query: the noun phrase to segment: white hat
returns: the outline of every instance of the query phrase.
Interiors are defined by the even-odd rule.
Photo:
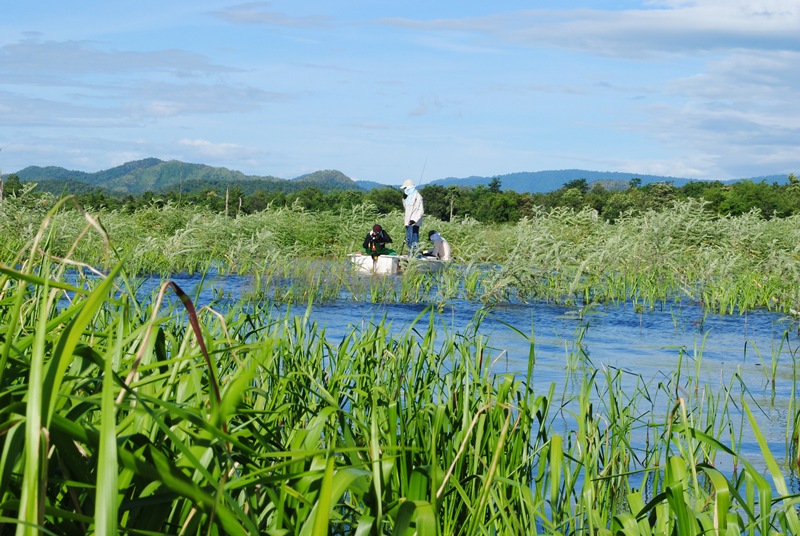
[[[401,189],[405,189],[411,187],[415,186],[414,185],[413,181],[410,179],[408,179],[402,184]]]

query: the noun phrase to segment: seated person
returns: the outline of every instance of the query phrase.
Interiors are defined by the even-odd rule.
[[[433,242],[433,249],[429,250],[423,252],[423,255],[435,257],[440,260],[447,261],[451,260],[451,248],[448,242],[435,230],[431,230],[428,234],[429,239]]]
[[[393,242],[388,233],[379,225],[375,224],[370,232],[365,237],[362,247],[362,253],[376,257],[380,255],[394,255],[397,253],[392,249],[385,245]]]

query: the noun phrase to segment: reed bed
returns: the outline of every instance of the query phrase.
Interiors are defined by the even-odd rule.
[[[457,268],[429,281],[423,274],[401,283],[407,287],[397,290],[384,281],[358,282],[344,275],[346,254],[358,251],[364,233],[378,221],[399,241],[394,246],[403,250],[400,213],[380,216],[372,205],[360,205],[346,211],[311,213],[298,208],[274,208],[255,214],[228,218],[196,207],[154,206],[130,214],[114,210],[92,215],[114,240],[109,249],[100,234],[87,232],[87,222],[82,210],[60,210],[50,215],[53,232],[47,245],[52,256],[69,259],[107,271],[124,256],[128,274],[161,274],[219,272],[250,275],[256,280],[255,293],[287,302],[336,299],[347,295],[359,300],[435,303],[455,299],[481,300],[487,303],[543,301],[582,306],[594,303],[633,303],[642,308],[663,307],[680,299],[703,304],[709,312],[733,314],[761,307],[793,314],[800,310],[800,217],[765,219],[757,211],[734,217],[718,217],[708,211],[703,202],[689,200],[674,204],[669,210],[624,216],[612,223],[597,218],[593,211],[564,209],[537,212],[515,224],[483,225],[467,218],[450,223],[427,219],[425,229],[436,228],[452,243]],[[25,199],[9,199],[0,206],[0,230],[7,239],[1,259],[8,264],[17,252],[30,247],[47,207],[25,205]],[[337,277],[320,277],[320,261],[330,262]],[[273,292],[276,281],[283,290]]]
[[[242,301],[224,310],[199,307],[176,285],[166,280],[155,295],[142,299],[133,290],[123,258],[101,275],[66,283],[63,275],[78,262],[53,253],[59,243],[53,209],[29,245],[0,268],[0,533],[35,534],[470,534],[800,534],[797,501],[784,476],[795,467],[771,451],[753,415],[753,396],[735,373],[727,385],[710,385],[680,359],[675,371],[657,380],[593,365],[578,336],[567,356],[564,384],[538,393],[531,382],[536,372],[535,339],[530,335],[529,367],[520,377],[498,371],[502,353],[479,330],[485,310],[461,333],[436,330],[436,307],[429,308],[406,331],[394,333],[386,320],[355,325],[337,341],[310,319],[311,306],[279,315],[267,302]],[[88,230],[65,249],[74,252],[92,232],[116,255],[101,223],[83,214]],[[758,440],[763,463],[756,465],[739,454],[743,433]]]
[[[2,429],[2,522],[20,532],[105,533],[480,534],[607,534],[792,533],[796,528],[795,497],[787,489],[777,462],[769,462],[771,481],[737,454],[737,437],[727,444],[719,439],[735,422],[725,409],[733,399],[747,409],[746,392],[737,382],[717,392],[678,372],[656,386],[641,377],[625,378],[620,371],[594,369],[578,349],[573,357],[578,389],[536,393],[527,379],[498,374],[493,369],[497,351],[475,333],[436,334],[431,317],[423,316],[404,336],[391,335],[384,322],[357,327],[336,343],[302,313],[277,318],[268,310],[186,311],[181,303],[136,307],[126,295],[113,295],[111,279],[79,293],[70,307],[49,311],[47,293],[74,292],[69,288],[48,290],[48,282],[5,269],[9,291],[23,292],[14,284],[27,283],[26,315],[4,357]],[[737,475],[714,468],[724,455],[744,468]],[[28,321],[45,328],[26,333]],[[775,460],[765,446],[764,458]]]

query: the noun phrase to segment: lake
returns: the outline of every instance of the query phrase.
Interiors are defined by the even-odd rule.
[[[704,392],[693,396],[712,399],[733,384],[728,410],[734,423],[740,423],[741,409],[739,403],[746,388],[746,400],[779,463],[786,464],[787,424],[795,386],[795,357],[800,344],[797,321],[784,314],[765,311],[754,311],[733,315],[707,314],[700,304],[675,301],[650,310],[631,304],[578,308],[542,303],[505,303],[486,308],[483,303],[457,300],[434,309],[433,316],[437,333],[464,333],[480,314],[478,333],[486,338],[494,373],[526,377],[532,338],[535,360],[532,377],[533,388],[545,395],[554,382],[557,395],[568,401],[585,376],[596,370],[621,373],[621,381],[633,391],[645,385],[653,397],[652,407],[641,410],[655,413],[654,422],[663,422],[668,408],[663,386],[680,370],[682,377],[693,377]],[[312,306],[310,319],[325,328],[326,336],[335,344],[352,330],[387,319],[393,333],[402,334],[413,328],[424,334],[432,315],[428,304],[368,303],[344,299]],[[170,278],[195,300],[197,308],[208,305],[222,311],[250,292],[252,280],[244,276],[211,274],[204,276],[177,275]],[[741,452],[751,463],[763,465],[762,454],[745,419],[741,431]],[[286,314],[306,314],[306,304],[274,306],[276,318]],[[161,278],[143,280],[139,293],[145,295],[157,289]],[[784,465],[791,490],[800,491],[797,476]],[[568,431],[571,425],[568,411],[561,411],[562,427]],[[602,413],[602,384],[593,392]],[[730,462],[722,458],[716,461],[720,470],[730,469]],[[169,292],[169,300],[177,299]]]

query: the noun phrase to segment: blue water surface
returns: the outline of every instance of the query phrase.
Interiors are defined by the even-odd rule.
[[[477,332],[485,337],[490,348],[493,372],[525,378],[530,366],[531,344],[535,361],[531,378],[534,388],[545,394],[553,383],[559,396],[569,399],[574,393],[564,392],[565,385],[578,389],[583,378],[594,371],[619,375],[632,394],[643,385],[654,394],[678,372],[696,378],[706,400],[733,386],[729,408],[734,420],[743,423],[736,433],[740,438],[743,454],[750,462],[765,464],[753,431],[742,416],[742,398],[750,406],[773,453],[786,468],[792,490],[800,489],[794,473],[789,471],[787,427],[795,386],[796,357],[800,342],[796,321],[779,312],[755,311],[732,315],[708,314],[700,304],[679,302],[645,310],[632,304],[578,308],[544,303],[501,303],[487,309],[483,303],[456,300],[433,309],[437,332],[462,333],[475,323],[477,314],[484,313]],[[386,320],[398,335],[416,326],[424,332],[431,309],[428,304],[368,303],[344,299],[312,306],[310,319],[325,329],[328,339],[336,343],[356,328]],[[169,277],[195,301],[196,308],[209,305],[221,311],[252,291],[253,281],[245,276],[209,274],[204,276],[183,274]],[[165,279],[157,277],[140,281],[139,294],[155,293]],[[647,411],[668,413],[667,396],[662,392]],[[305,315],[306,307],[301,304],[288,309],[290,314]],[[603,388],[593,392],[601,411]],[[570,429],[568,412],[564,412],[564,429]],[[276,314],[285,314],[288,306],[276,306]],[[728,462],[718,459],[722,469]],[[698,399],[699,393],[685,393]]]

